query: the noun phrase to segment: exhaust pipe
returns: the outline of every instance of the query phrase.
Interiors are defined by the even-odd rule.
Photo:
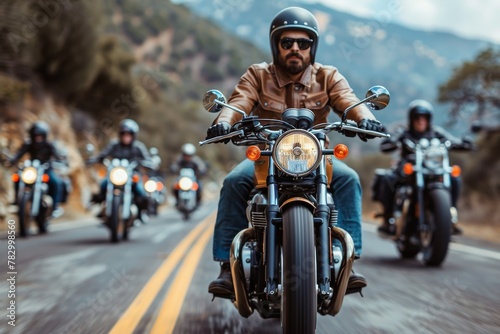
[[[320,310],[319,310],[322,315],[328,314],[334,316],[340,311],[347,288],[350,275],[354,260],[354,246],[352,238],[344,229],[337,227],[332,227],[331,232],[332,240],[339,240],[342,246],[343,257],[342,258],[342,263],[338,277],[333,286],[333,294],[331,299],[324,301]]]
[[[246,284],[246,280],[243,268],[242,259],[242,251],[246,242],[256,237],[255,236],[253,228],[247,228],[247,229],[240,231],[233,240],[230,251],[230,264],[235,296],[234,304],[241,316],[248,318],[253,313],[253,309],[250,305],[248,298]]]

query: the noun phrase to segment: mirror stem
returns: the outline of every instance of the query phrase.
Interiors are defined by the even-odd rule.
[[[345,123],[348,112],[355,107],[356,107],[374,98],[378,97],[378,94],[375,93],[367,97],[355,104],[346,108],[342,116],[342,122]]]
[[[216,99],[214,102],[219,105],[226,107],[232,110],[237,112],[243,116],[243,118],[246,118],[247,116],[245,112],[235,107],[223,102]]]

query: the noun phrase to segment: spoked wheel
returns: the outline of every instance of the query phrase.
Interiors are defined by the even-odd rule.
[[[426,204],[425,220],[428,228],[420,234],[423,250],[423,260],[426,265],[431,266],[438,266],[442,264],[447,254],[449,244],[451,235],[451,212],[450,214],[451,200],[450,195],[448,191],[444,189],[434,189],[428,193],[428,200]]]
[[[314,231],[313,216],[309,209],[301,205],[290,205],[283,214],[283,247],[282,286],[283,291],[282,298],[282,325],[283,333],[314,333],[316,326],[317,303],[316,284],[316,259],[314,239]]]

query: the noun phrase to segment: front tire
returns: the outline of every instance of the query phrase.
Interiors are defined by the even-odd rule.
[[[28,234],[29,225],[31,218],[31,209],[30,200],[31,194],[29,193],[24,193],[21,198],[18,209],[19,221],[19,233],[21,237],[26,237]]]
[[[451,203],[451,198],[449,192],[444,189],[434,189],[428,193],[428,201],[426,201],[426,210],[425,214],[426,222],[430,227],[431,235],[428,235],[428,242],[423,244],[423,260],[426,265],[431,266],[438,266],[442,264],[447,254],[449,244],[451,235],[451,215],[450,211]],[[425,236],[422,236],[422,241],[424,240]]]
[[[120,219],[120,215],[119,211],[120,207],[120,196],[114,196],[112,202],[112,206],[111,215],[109,218],[109,226],[111,234],[110,238],[111,242],[115,243],[119,241],[118,236],[118,230]]]
[[[313,216],[309,209],[302,205],[291,204],[283,213],[283,259],[282,274],[283,280],[282,284],[283,288],[282,301],[282,325],[284,333],[314,333],[316,326],[317,300],[316,289],[316,262],[314,229]]]

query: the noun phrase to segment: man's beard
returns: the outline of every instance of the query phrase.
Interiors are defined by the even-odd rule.
[[[287,55],[285,59],[284,59],[280,56],[278,60],[279,60],[278,65],[282,68],[288,73],[293,75],[296,74],[303,72],[306,67],[309,66],[310,62],[308,62],[304,61],[304,59],[301,54],[295,53],[291,53]],[[288,65],[287,66],[286,60],[293,56],[298,57],[302,61],[301,63],[297,62],[293,62],[292,64]]]

